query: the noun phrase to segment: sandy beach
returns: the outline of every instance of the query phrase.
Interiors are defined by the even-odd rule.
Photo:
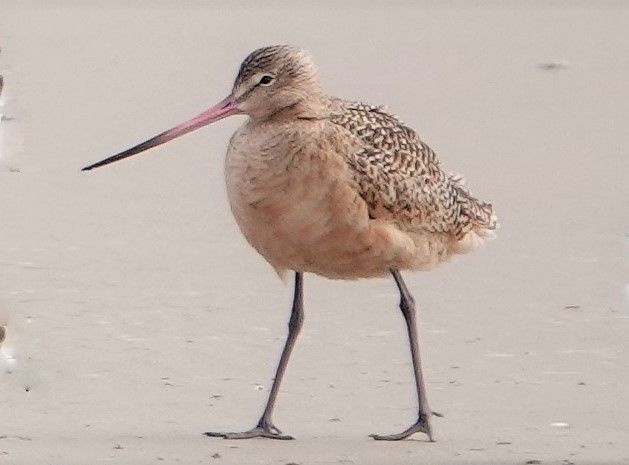
[[[629,3],[617,1],[346,2],[341,6],[328,0],[310,5],[285,2],[120,1],[100,2],[4,0],[0,9],[0,74],[4,76],[0,158],[0,324],[7,330],[0,351],[0,464],[30,465],[199,463],[228,464],[559,464],[629,463],[629,156]],[[495,204],[501,225],[497,239],[480,251],[457,259],[431,272],[405,275],[419,305],[419,333],[431,407],[445,416],[434,420],[435,444],[420,436],[397,443],[375,443],[368,434],[397,432],[410,424],[416,412],[410,357],[395,285],[391,279],[340,282],[305,276],[306,320],[282,386],[273,420],[296,441],[229,441],[201,436],[207,430],[240,430],[252,427],[262,411],[286,332],[292,290],[243,239],[228,207],[223,178],[224,153],[230,136],[244,119],[236,116],[127,161],[84,174],[80,168],[135,144],[201,112],[227,95],[242,59],[256,47],[280,43],[295,44],[312,52],[330,94],[389,106],[437,152],[446,170],[465,174],[473,193]]]

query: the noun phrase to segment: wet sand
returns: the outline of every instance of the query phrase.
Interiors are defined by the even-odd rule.
[[[4,138],[0,160],[0,325],[7,325],[0,363],[0,464],[148,463],[311,464],[626,463],[629,459],[628,269],[629,75],[629,7],[624,2],[480,2],[379,4],[324,2],[307,8],[280,1],[209,7],[200,2],[107,2],[107,6],[83,6],[67,0],[45,8],[33,1],[8,0],[0,17],[0,70],[12,102],[2,110],[27,143],[20,154]],[[397,443],[376,443],[366,436],[403,430],[414,418],[415,408],[410,358],[393,280],[334,282],[306,275],[306,321],[281,390],[274,421],[297,441],[227,441],[200,436],[206,430],[239,430],[251,427],[261,412],[285,335],[292,291],[243,240],[229,211],[221,172],[228,137],[243,119],[232,118],[138,157],[86,174],[78,169],[147,138],[209,107],[227,94],[240,62],[254,47],[289,42],[312,51],[328,89],[336,95],[390,106],[436,150],[447,170],[465,174],[474,193],[495,203],[502,227],[497,240],[432,272],[406,275],[419,305],[419,329],[431,407],[445,416],[434,420],[436,444],[421,437]]]

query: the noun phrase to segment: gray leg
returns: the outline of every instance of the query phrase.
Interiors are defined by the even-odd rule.
[[[282,434],[281,430],[274,426],[271,420],[272,414],[279,388],[291,353],[298,335],[303,325],[304,316],[303,303],[303,272],[295,272],[295,281],[294,296],[291,315],[288,326],[289,330],[288,335],[280,360],[265,409],[259,421],[255,427],[248,431],[236,433],[210,432],[203,433],[207,436],[214,437],[222,437],[226,439],[244,439],[258,437],[262,437],[287,440],[294,439],[292,436]]]
[[[400,308],[405,319],[409,339],[415,379],[418,401],[418,419],[412,426],[400,433],[389,435],[381,435],[373,434],[370,436],[376,440],[386,440],[391,441],[404,439],[415,433],[421,432],[426,434],[431,442],[433,442],[431,427],[430,422],[430,416],[435,412],[431,412],[427,402],[426,391],[422,373],[417,333],[416,331],[415,304],[414,300],[402,278],[400,272],[396,269],[392,269],[391,272],[399,290],[401,299],[400,302]]]

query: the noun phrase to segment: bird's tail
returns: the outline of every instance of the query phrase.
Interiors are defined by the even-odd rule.
[[[481,246],[487,241],[494,239],[496,236],[496,231],[499,227],[496,214],[492,204],[475,198],[466,187],[466,180],[462,175],[452,174],[449,177],[458,195],[456,197],[460,204],[460,225],[455,234],[456,238],[452,243],[451,248],[452,253],[462,254],[467,253]]]

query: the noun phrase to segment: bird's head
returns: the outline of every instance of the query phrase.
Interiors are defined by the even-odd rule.
[[[294,106],[299,103],[310,98],[317,97],[321,92],[318,75],[311,57],[304,51],[298,48],[286,45],[280,45],[261,48],[251,53],[242,63],[231,94],[236,107],[242,112],[256,118],[265,118],[272,115],[285,108]]]
[[[137,154],[232,115],[245,114],[255,119],[264,119],[286,108],[294,106],[309,99],[315,99],[322,94],[316,69],[309,55],[304,51],[295,47],[283,45],[260,48],[251,53],[242,63],[231,93],[226,98],[206,111],[187,121],[148,140],[120,153],[83,168],[84,172]]]

